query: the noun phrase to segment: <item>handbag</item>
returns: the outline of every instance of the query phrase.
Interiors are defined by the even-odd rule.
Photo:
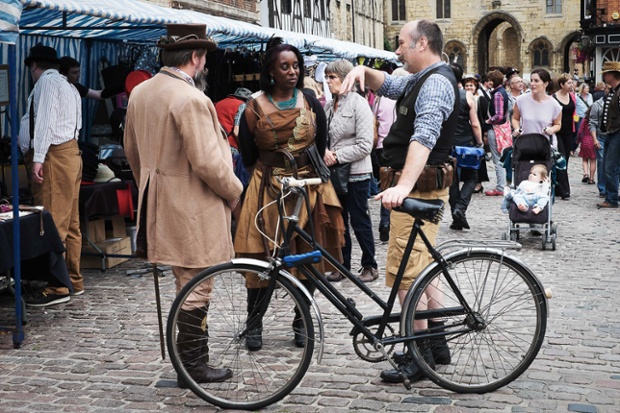
[[[500,155],[504,149],[504,148],[511,147],[513,143],[511,127],[509,122],[505,122],[504,124],[498,125],[494,125],[493,128],[495,134],[497,150]]]
[[[476,147],[460,146],[455,146],[453,150],[453,156],[456,160],[457,164],[457,167],[469,169],[476,169],[476,170],[480,168],[480,163],[485,154],[483,148]]]
[[[309,157],[310,162],[315,172],[321,180],[324,183],[328,182],[331,176],[331,172],[324,162],[323,158],[321,157],[315,144],[311,144],[306,150]]]
[[[329,167],[330,171],[330,180],[335,190],[338,195],[347,195],[348,191],[348,184],[350,173],[351,163],[344,163],[343,164],[339,164]]]

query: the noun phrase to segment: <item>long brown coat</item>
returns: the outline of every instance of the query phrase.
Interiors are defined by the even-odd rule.
[[[138,232],[146,228],[146,258],[152,262],[190,268],[200,268],[212,266],[230,260],[234,255],[231,233],[231,212],[225,200],[234,200],[242,193],[242,183],[235,177],[232,166],[232,157],[228,142],[221,132],[214,105],[209,98],[170,69],[165,68],[153,78],[139,85],[132,91],[127,113],[124,143],[127,158],[139,187],[138,216]]]

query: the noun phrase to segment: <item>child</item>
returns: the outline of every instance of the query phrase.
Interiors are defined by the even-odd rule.
[[[530,168],[530,173],[527,180],[522,181],[516,189],[512,191],[507,187],[505,189],[504,199],[501,208],[504,213],[508,213],[511,199],[517,206],[520,211],[527,212],[531,206],[533,214],[539,214],[545,207],[549,201],[548,193],[550,188],[547,169],[544,165],[538,164]]]
[[[594,178],[596,171],[597,164],[596,163],[596,151],[594,139],[589,129],[589,117],[590,109],[588,109],[579,129],[576,142],[579,148],[579,155],[582,159],[583,176],[582,183],[595,184]]]

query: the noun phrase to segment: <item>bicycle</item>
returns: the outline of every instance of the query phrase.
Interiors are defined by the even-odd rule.
[[[318,178],[303,179],[283,178],[281,192],[276,201],[280,215],[280,238],[276,254],[268,261],[242,258],[205,270],[188,283],[174,300],[167,323],[167,343],[173,367],[192,391],[202,399],[222,408],[251,410],[263,408],[284,398],[298,385],[309,367],[317,343],[319,364],[322,358],[324,330],[320,310],[312,295],[287,269],[294,268],[306,277],[351,323],[354,349],[359,357],[370,362],[389,361],[394,368],[400,369],[390,356],[396,345],[404,344],[425,376],[445,389],[462,393],[484,393],[496,390],[518,378],[535,359],[545,337],[548,293],[537,278],[522,262],[505,254],[506,249],[521,247],[518,243],[509,241],[476,242],[450,241],[433,248],[422,230],[423,221],[440,222],[444,201],[407,198],[398,211],[412,215],[416,219],[389,299],[385,302],[314,241],[314,228],[308,234],[297,225],[299,213],[304,203],[309,210],[305,185],[321,184]],[[176,338],[180,311],[187,300],[204,282],[213,282],[208,313],[208,342],[212,367],[232,369],[232,377],[224,382],[199,384],[190,377],[180,357]],[[313,265],[323,259],[327,260],[379,306],[382,314],[365,316],[357,309],[353,300],[343,296]],[[244,336],[256,326],[256,314],[247,314],[245,277],[250,272],[269,282],[268,292],[258,311],[262,317],[263,345],[260,351],[247,351]],[[417,278],[407,293],[400,313],[392,313],[406,263],[417,237],[422,238],[434,260]],[[432,369],[422,357],[422,344],[444,336],[451,352],[451,363]],[[305,240],[313,250],[303,254],[291,255],[288,246],[293,234]],[[414,320],[443,320],[443,327],[414,330]],[[304,325],[295,332],[303,334],[304,347],[294,345],[292,324],[296,318]],[[443,299],[419,310],[428,293],[442,292]],[[293,213],[285,212],[284,198],[295,195]],[[401,372],[403,384],[410,390],[411,384]],[[318,339],[315,335],[315,322],[318,329]]]

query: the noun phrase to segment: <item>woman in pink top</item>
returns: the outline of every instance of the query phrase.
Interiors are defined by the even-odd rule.
[[[527,93],[522,95],[517,98],[513,109],[512,126],[514,130],[513,135],[514,139],[522,134],[542,134],[546,136],[551,140],[551,144],[557,148],[557,139],[555,135],[561,128],[562,109],[556,100],[547,95],[546,88],[551,80],[549,72],[544,69],[538,68],[532,71],[530,77],[530,85],[531,93]]]

